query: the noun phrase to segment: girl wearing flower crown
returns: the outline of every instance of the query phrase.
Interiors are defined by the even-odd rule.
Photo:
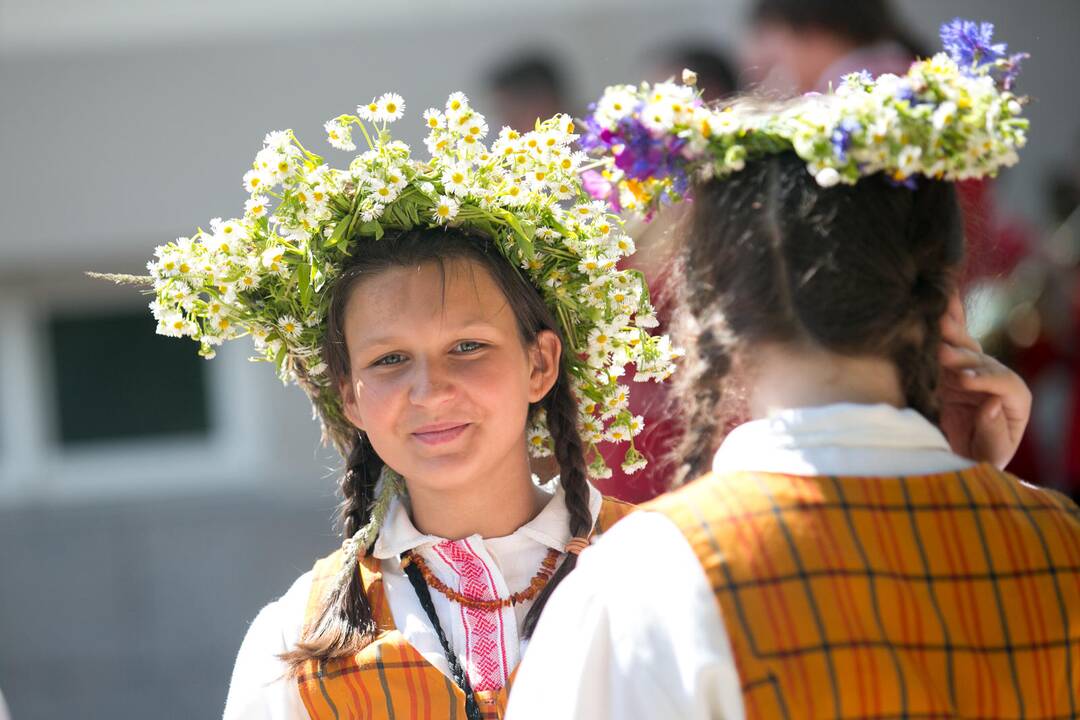
[[[674,353],[666,338],[648,333],[656,321],[641,276],[615,267],[634,247],[603,203],[591,202],[578,182],[573,123],[560,115],[521,135],[507,127],[489,149],[484,119],[459,92],[440,110],[425,112],[430,160],[419,162],[386,129],[404,110],[402,98],[389,94],[325,124],[331,145],[355,151],[354,131],[369,145],[345,170],[331,169],[288,131],[270,134],[243,181],[251,195],[243,218],[211,221],[211,230],[161,247],[149,267],[159,333],[196,338],[208,358],[222,341],[251,334],[258,353],[309,394],[328,437],[346,457],[341,514],[345,543],[258,615],[238,652],[225,718],[462,717],[500,716],[520,654],[552,589],[573,570],[579,551],[631,508],[601,497],[586,480],[607,470],[595,447],[603,439],[629,445],[622,467],[631,472],[645,462],[632,443],[642,423],[628,412],[626,390],[615,381],[629,364],[639,380],[662,379],[671,372]],[[529,453],[554,456],[561,475],[553,494],[538,489],[530,473]]]
[[[646,208],[662,194],[677,195],[682,177],[694,181],[693,222],[681,245],[687,354],[682,396],[691,423],[681,454],[689,473],[705,475],[635,514],[585,554],[574,576],[552,597],[522,668],[509,709],[510,718],[905,717],[1076,717],[1080,709],[1080,508],[1060,494],[1030,486],[998,469],[1010,456],[1026,419],[1028,395],[966,335],[955,283],[963,242],[951,179],[986,175],[1013,161],[1024,140],[1023,102],[1008,90],[1018,62],[991,40],[991,27],[957,20],[943,30],[948,52],[914,65],[906,76],[849,77],[837,92],[770,108],[744,101],[720,112],[695,105],[692,91],[679,85],[612,89],[598,107],[597,142],[609,149],[609,179],[624,201]],[[961,426],[976,430],[968,444],[1005,437],[997,462],[973,462],[945,438]],[[740,398],[752,418],[716,443],[731,397]],[[663,568],[664,582],[640,593],[641,568]]]

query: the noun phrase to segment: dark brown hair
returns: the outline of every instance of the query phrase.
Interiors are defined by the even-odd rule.
[[[891,0],[755,0],[750,10],[751,22],[755,24],[770,23],[786,25],[796,31],[823,30],[845,39],[859,47],[885,41],[896,42],[915,56],[926,57],[927,53],[923,45],[901,21]]]
[[[677,378],[680,407],[685,408],[688,430],[677,453],[682,465],[678,481],[705,471],[721,430],[725,386],[736,353],[758,342],[804,343],[844,355],[871,355],[892,359],[898,370],[908,405],[935,422],[937,417],[939,322],[945,310],[964,247],[960,217],[952,184],[919,178],[915,189],[899,186],[879,173],[851,185],[820,188],[800,158],[790,151],[748,163],[745,169],[728,177],[701,183],[695,190],[694,210],[678,258],[686,280],[680,287],[679,320],[687,355]]]
[[[529,347],[541,331],[548,330],[562,336],[539,291],[501,255],[489,239],[455,230],[427,229],[388,233],[379,240],[364,240],[332,287],[323,357],[335,387],[349,380],[350,366],[344,331],[345,309],[353,290],[363,279],[392,268],[412,267],[435,263],[445,270],[445,263],[455,260],[470,260],[487,271],[503,293],[514,314],[522,342]],[[371,607],[358,572],[353,572],[345,586],[325,599],[316,621],[307,628],[296,649],[281,656],[296,674],[308,660],[324,661],[355,654],[373,640],[377,630]],[[570,531],[572,536],[587,536],[592,528],[584,450],[577,428],[577,406],[562,358],[556,383],[546,396],[530,408],[530,415],[541,409],[545,410],[570,517]],[[339,486],[344,499],[340,507],[340,521],[344,537],[350,537],[370,520],[370,507],[384,462],[361,433],[356,433]],[[525,620],[524,637],[530,635],[552,590],[576,566],[576,555],[568,554],[529,611]]]

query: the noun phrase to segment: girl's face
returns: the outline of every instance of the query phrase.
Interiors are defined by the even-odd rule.
[[[512,480],[515,474],[529,475],[525,433],[529,404],[543,399],[558,377],[560,342],[552,331],[542,331],[531,348],[524,345],[511,306],[487,270],[473,260],[455,259],[444,262],[445,274],[436,263],[385,270],[357,282],[347,302],[343,321],[351,375],[341,389],[346,417],[359,429],[365,432],[378,455],[414,486],[446,491],[474,482]]]

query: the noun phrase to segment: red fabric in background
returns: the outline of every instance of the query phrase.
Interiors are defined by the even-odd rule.
[[[627,371],[620,379],[620,383],[629,389],[629,404],[631,413],[644,417],[645,428],[635,440],[636,447],[648,460],[648,466],[629,476],[622,471],[620,465],[627,446],[603,442],[597,446],[612,472],[612,477],[592,482],[604,494],[632,503],[642,503],[667,491],[674,471],[676,467],[669,457],[677,445],[682,434],[677,406],[673,405],[672,379],[662,382],[633,382],[633,369],[629,366]],[[659,324],[652,332],[668,333],[674,307],[673,290],[670,281],[670,266],[642,269],[646,277]],[[626,262],[620,264],[620,269],[631,269]]]

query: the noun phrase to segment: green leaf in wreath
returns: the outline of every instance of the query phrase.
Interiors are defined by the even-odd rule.
[[[346,214],[336,225],[331,235],[327,240],[325,244],[325,248],[331,248],[336,246],[346,239],[347,231],[353,216]]]

